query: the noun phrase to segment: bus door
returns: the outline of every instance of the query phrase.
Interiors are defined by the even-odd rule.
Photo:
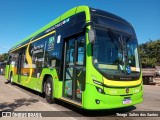
[[[21,75],[22,63],[22,58],[23,54],[21,53],[19,53],[18,60],[17,69],[18,79],[18,83],[20,83],[21,79]]]
[[[68,39],[65,42],[65,47],[64,54],[65,52],[64,61],[63,85],[63,97],[76,101],[81,103],[82,97],[82,90],[84,85],[84,81],[85,77],[84,78],[85,72],[85,67],[84,63],[85,59],[85,39],[84,35],[82,35],[80,36]]]

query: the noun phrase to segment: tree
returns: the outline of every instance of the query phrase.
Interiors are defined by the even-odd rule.
[[[160,66],[160,40],[156,40],[158,41],[150,41],[140,45],[139,47],[141,49],[139,50],[140,52],[142,67],[151,67]]]
[[[0,57],[0,62],[3,62],[7,60],[8,58],[8,53],[3,53],[5,54],[1,54]]]

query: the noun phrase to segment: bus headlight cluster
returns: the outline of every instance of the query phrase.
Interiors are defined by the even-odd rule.
[[[93,80],[94,83],[102,86],[102,83],[94,79]]]
[[[102,94],[105,94],[104,90],[102,88],[96,87],[97,91]]]

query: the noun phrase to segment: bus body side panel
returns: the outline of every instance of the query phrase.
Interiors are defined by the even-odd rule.
[[[44,68],[42,71],[42,72],[39,78],[32,77],[30,78],[27,76],[20,76],[20,84],[18,81],[18,75],[14,75],[14,82],[23,86],[34,90],[42,93],[43,92],[42,88],[43,90],[43,80],[47,80],[43,78],[46,76],[44,75],[48,75],[52,77],[53,79],[53,92],[54,90],[53,95],[53,97],[58,98],[60,98],[62,95],[62,82],[59,82],[59,81],[56,69],[52,68],[54,69]]]
[[[10,65],[6,65],[5,72],[5,76],[6,80],[9,80],[9,75],[10,69],[9,71]]]
[[[41,87],[39,83],[40,79],[39,81],[39,78],[33,78],[35,77],[30,78],[27,76],[21,76],[21,83],[20,84],[24,86],[39,92],[41,92],[41,88],[40,90]]]

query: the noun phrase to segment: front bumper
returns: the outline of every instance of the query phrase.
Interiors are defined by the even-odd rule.
[[[123,107],[132,106],[136,104],[141,103],[143,100],[143,90],[139,91],[138,93],[126,95],[116,95],[102,94],[98,92],[95,86],[90,84],[86,84],[86,88],[83,94],[83,98],[82,105],[84,109],[96,110],[97,109],[108,109],[119,108]],[[123,100],[126,98],[130,98],[131,102],[130,104],[123,104]],[[98,101],[100,102],[97,102]]]

